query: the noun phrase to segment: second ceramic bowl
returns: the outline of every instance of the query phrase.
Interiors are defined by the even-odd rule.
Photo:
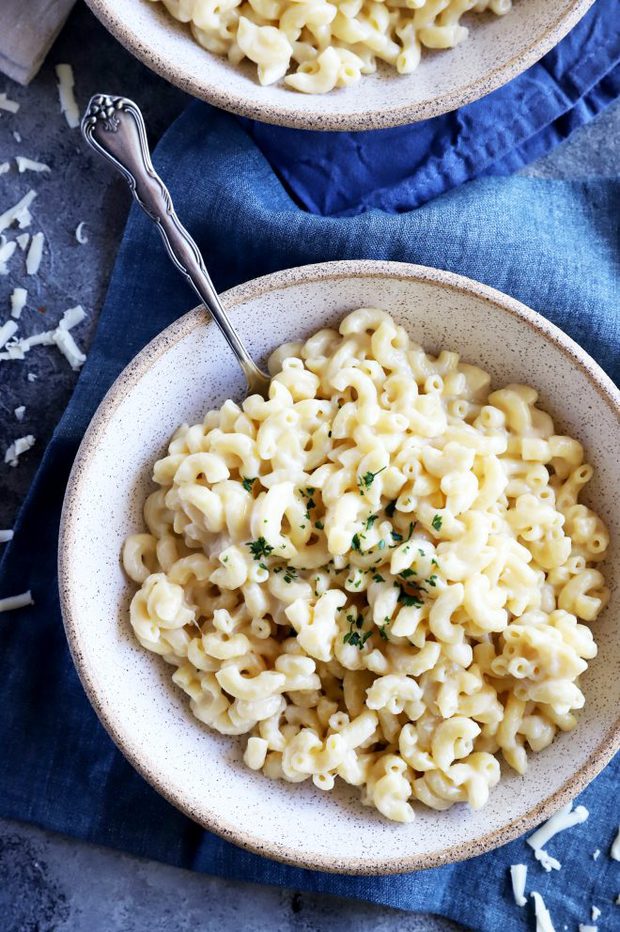
[[[469,38],[455,49],[435,52],[427,50],[418,69],[409,75],[399,76],[393,68],[381,65],[376,74],[364,77],[358,84],[323,95],[306,95],[294,92],[280,84],[261,88],[256,77],[256,67],[247,61],[236,68],[225,59],[205,51],[193,39],[188,28],[172,18],[162,4],[139,0],[86,0],[105,26],[131,51],[158,74],[189,93],[226,110],[269,123],[319,130],[367,130],[419,121],[453,110],[481,97],[515,77],[539,59],[568,33],[592,4],[591,0],[516,0],[509,14],[500,18],[490,14],[466,16],[465,21],[470,29]]]

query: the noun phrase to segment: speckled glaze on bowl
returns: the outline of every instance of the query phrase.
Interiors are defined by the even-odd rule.
[[[351,309],[372,304],[386,309],[430,352],[447,347],[489,370],[496,385],[523,380],[539,389],[542,406],[556,418],[558,427],[583,441],[596,470],[590,497],[608,523],[615,545],[605,570],[613,594],[609,607],[593,627],[601,651],[581,681],[587,700],[577,729],[530,759],[530,768],[523,778],[507,770],[486,807],[476,813],[460,805],[440,814],[418,805],[414,823],[397,826],[359,803],[359,790],[343,785],[328,795],[310,785],[278,783],[248,770],[241,762],[242,742],[212,733],[191,715],[186,698],[170,681],[171,668],[136,643],[127,618],[132,589],[122,574],[119,555],[125,536],[142,528],[141,507],[150,487],[150,468],[179,424],[201,419],[208,408],[243,395],[244,383],[224,340],[199,308],[188,313],[153,340],[121,374],[101,404],[83,440],[70,477],[61,524],[59,570],[61,601],[68,640],[82,683],[104,726],[131,763],[161,794],[196,821],[238,845],[279,860],[309,868],[350,873],[381,874],[425,868],[475,855],[513,839],[576,795],[604,766],[620,743],[620,639],[617,635],[620,516],[618,477],[620,458],[620,393],[588,355],[558,329],[516,301],[485,286],[450,273],[399,263],[348,261],[296,268],[258,279],[227,292],[222,298],[244,341],[258,360],[282,342],[305,337],[328,323],[334,325]]]
[[[323,95],[303,95],[278,84],[263,88],[258,84],[255,65],[246,61],[240,66],[232,66],[226,59],[207,52],[194,41],[188,27],[173,20],[162,4],[139,0],[85,0],[102,22],[125,46],[154,71],[183,90],[228,111],[269,123],[315,130],[368,130],[413,122],[442,114],[475,100],[500,87],[532,65],[564,37],[592,5],[593,0],[515,0],[513,10],[503,18],[490,14],[466,16],[464,21],[470,28],[469,38],[455,49],[436,52],[426,50],[419,68],[412,75],[400,76],[394,69],[381,65],[375,75],[364,76],[358,84]]]

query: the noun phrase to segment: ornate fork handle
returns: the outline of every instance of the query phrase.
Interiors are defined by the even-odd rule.
[[[219,299],[196,243],[180,222],[174,209],[170,193],[152,165],[143,117],[137,105],[127,98],[97,95],[92,98],[82,121],[82,133],[89,144],[112,163],[124,176],[138,205],[158,227],[169,255],[178,269],[192,286],[216,322],[236,357],[246,377],[249,392],[267,396],[270,377],[259,369],[251,358],[233,327]]]

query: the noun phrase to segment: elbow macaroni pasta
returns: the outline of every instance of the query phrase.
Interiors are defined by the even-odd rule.
[[[558,730],[571,730],[584,700],[578,680],[597,651],[590,627],[609,598],[599,567],[610,539],[602,520],[577,498],[592,474],[579,442],[556,434],[551,417],[536,407],[537,392],[522,384],[491,391],[489,375],[448,352],[429,357],[385,311],[363,308],[346,315],[338,330],[323,329],[305,341],[280,347],[270,358],[272,377],[268,400],[256,395],[207,413],[202,424],[180,427],[153,472],[158,488],[144,504],[146,531],[127,538],[123,554],[125,571],[140,586],[131,603],[130,621],[139,643],[176,667],[172,680],[187,693],[194,716],[225,735],[248,735],[244,763],[270,777],[332,789],[336,777],[362,788],[362,801],[393,821],[411,821],[414,800],[441,811],[460,801],[480,808],[500,778],[498,754],[520,774],[527,768],[527,749],[538,752],[550,744]]]
[[[460,21],[465,14],[490,12],[500,17],[510,11],[513,0],[336,0],[165,0],[161,0],[171,15],[180,22],[189,24],[194,39],[209,52],[226,56],[234,65],[246,58],[256,64],[259,82],[266,86],[282,79],[287,87],[308,94],[324,93],[358,82],[362,76],[377,71],[377,61],[387,62],[401,74],[412,73],[420,63],[422,48],[445,49],[454,47],[467,38],[468,30]]]

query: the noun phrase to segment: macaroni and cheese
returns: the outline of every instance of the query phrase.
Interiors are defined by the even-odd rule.
[[[174,18],[189,25],[196,41],[210,52],[226,56],[235,66],[245,58],[256,64],[259,82],[266,86],[282,79],[287,87],[308,94],[324,93],[356,83],[365,75],[376,71],[378,61],[386,62],[402,74],[412,73],[419,64],[423,49],[445,49],[454,47],[467,38],[468,30],[460,21],[467,12],[503,15],[512,8],[511,0],[333,0],[161,0]]]
[[[609,543],[604,522],[578,498],[593,472],[578,441],[556,433],[552,418],[537,406],[537,391],[519,383],[492,390],[489,375],[448,350],[430,357],[382,310],[364,307],[345,316],[338,329],[322,329],[304,342],[285,344],[270,357],[271,384],[267,401],[257,394],[207,413],[202,423],[180,427],[152,474],[157,487],[144,504],[147,531],[127,538],[122,556],[126,572],[139,586],[131,604],[131,624],[139,643],[176,667],[171,679],[188,695],[193,715],[222,734],[248,736],[244,759],[248,767],[294,783],[311,779],[318,789],[331,790],[337,777],[361,788],[363,801],[394,821],[411,821],[415,799],[439,811],[462,801],[481,808],[500,777],[499,755],[520,774],[527,769],[527,752],[547,748],[557,731],[573,729],[584,700],[578,680],[597,651],[590,627],[609,598],[599,567]]]

